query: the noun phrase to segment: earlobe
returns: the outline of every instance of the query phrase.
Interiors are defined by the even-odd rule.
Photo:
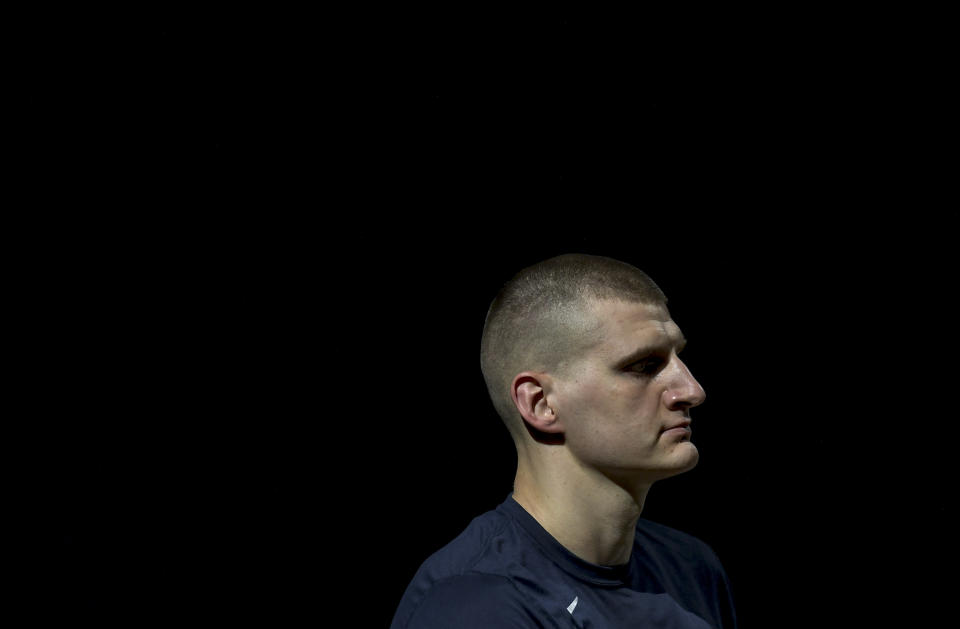
[[[555,434],[561,434],[563,430],[556,413],[547,400],[544,387],[545,375],[531,372],[524,372],[516,376],[512,383],[511,393],[515,404],[524,421],[531,427],[542,433]]]

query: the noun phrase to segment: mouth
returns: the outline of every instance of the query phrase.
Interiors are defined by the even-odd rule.
[[[692,422],[688,419],[685,419],[672,425],[666,427],[660,432],[663,434],[688,435],[692,433],[690,426]]]

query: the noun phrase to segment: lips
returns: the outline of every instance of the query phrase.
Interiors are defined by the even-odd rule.
[[[688,431],[690,430],[691,420],[686,419],[677,423],[664,428],[662,432],[677,429],[683,429]]]

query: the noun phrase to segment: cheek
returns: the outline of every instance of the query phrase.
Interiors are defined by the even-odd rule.
[[[564,404],[560,411],[567,421],[566,429],[573,434],[589,439],[607,439],[614,440],[620,437],[640,435],[651,430],[656,418],[658,402],[651,386],[625,378],[602,385],[594,382],[584,384],[578,392],[577,396],[564,400]]]
[[[629,376],[615,382],[602,394],[611,409],[611,419],[626,424],[632,424],[642,423],[657,411],[658,399],[652,382],[633,378]]]

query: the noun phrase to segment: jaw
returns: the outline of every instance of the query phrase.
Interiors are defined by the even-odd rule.
[[[655,461],[645,463],[643,467],[606,467],[600,470],[603,475],[632,494],[646,491],[654,482],[667,479],[689,471],[696,467],[699,460],[699,452],[696,447],[688,438],[674,444]]]

